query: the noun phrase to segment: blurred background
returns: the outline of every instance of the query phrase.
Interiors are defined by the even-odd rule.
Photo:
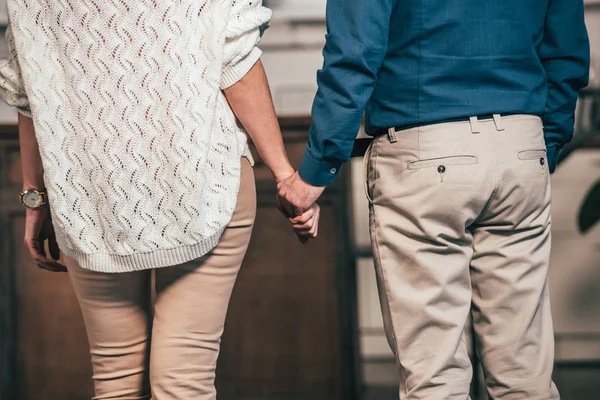
[[[353,161],[322,198],[322,223],[318,240],[301,247],[274,205],[275,187],[265,165],[257,158],[256,172],[259,208],[253,239],[232,298],[218,369],[218,387],[220,400],[393,400],[398,398],[398,374],[383,331],[368,235],[368,210],[363,190],[361,160]],[[25,212],[18,203],[21,175],[15,111],[1,104],[0,109],[0,400],[84,400],[92,396],[91,369],[83,322],[67,276],[37,270],[22,244]],[[564,400],[600,399],[600,183],[600,0],[586,0],[586,19],[592,45],[591,85],[581,96],[578,107],[576,134],[553,178],[553,245],[550,280],[556,341],[555,379]],[[306,145],[312,100],[316,90],[315,71],[321,67],[325,28],[325,0],[264,0],[274,10],[274,19],[262,42],[263,57],[290,158],[297,167]],[[472,359],[477,371],[472,386],[472,399],[486,400],[476,357]],[[5,0],[0,0],[0,31],[3,37],[7,22]],[[0,58],[6,57],[6,45],[1,37]],[[471,329],[468,323],[465,328],[470,338]]]

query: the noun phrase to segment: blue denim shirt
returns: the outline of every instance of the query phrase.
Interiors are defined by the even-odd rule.
[[[322,186],[332,183],[342,164],[349,159],[362,117],[366,110],[366,131],[372,135],[384,128],[421,125],[477,115],[497,113],[519,113],[539,115],[543,118],[550,169],[554,170],[560,149],[571,139],[574,125],[574,111],[579,90],[587,85],[589,66],[589,43],[584,21],[583,0],[327,0],[327,32],[323,67],[317,74],[318,89],[312,109],[313,123],[307,148],[300,169],[300,176],[311,185]]]

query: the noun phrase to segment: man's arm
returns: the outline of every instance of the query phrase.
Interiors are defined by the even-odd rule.
[[[375,87],[378,73],[387,51],[391,14],[397,0],[327,0],[327,31],[326,44],[323,51],[324,65],[317,75],[318,90],[312,108],[313,124],[311,128],[309,142],[299,172],[301,179],[313,186],[326,186],[334,181],[342,164],[349,159],[366,105]]]
[[[548,154],[549,165],[551,172],[555,171],[560,152],[566,143],[571,140],[574,128],[574,114],[578,96],[578,91],[588,85],[590,57],[589,42],[584,20],[584,9],[583,0],[550,0],[546,21],[543,40],[539,50],[539,55],[546,73],[548,88],[548,99],[543,117],[545,138]]]

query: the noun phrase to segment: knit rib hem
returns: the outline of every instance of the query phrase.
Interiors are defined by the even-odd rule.
[[[32,112],[30,108],[26,107],[16,107],[16,108],[18,112],[19,113],[29,118],[32,118]]]
[[[225,227],[211,237],[192,245],[181,246],[169,249],[159,249],[151,252],[137,253],[129,255],[124,255],[101,253],[94,253],[90,254],[69,248],[58,232],[56,236],[61,251],[67,256],[75,260],[82,268],[98,272],[109,273],[123,273],[172,266],[182,264],[204,256],[216,247],[225,229]]]
[[[258,61],[260,59],[262,52],[258,47],[254,47],[244,58],[235,64],[230,66],[227,66],[223,69],[221,79],[221,89],[225,89],[233,85],[242,79],[252,68]]]

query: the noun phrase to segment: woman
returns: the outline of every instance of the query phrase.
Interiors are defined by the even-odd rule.
[[[257,44],[271,14],[259,0],[182,1],[116,0],[96,1],[72,0],[63,2],[8,0],[10,26],[6,34],[11,57],[0,64],[0,90],[6,102],[18,108],[24,187],[21,200],[26,207],[26,244],[39,267],[52,271],[68,271],[83,313],[90,344],[97,399],[215,399],[215,367],[230,294],[249,241],[256,210],[254,179],[246,139],[234,116],[243,124],[278,182],[294,173],[286,157]],[[319,209],[315,206],[293,221],[297,233],[303,241],[315,236]],[[155,271],[156,303],[151,303],[150,276]],[[64,253],[66,267],[59,263],[59,249]],[[47,239],[50,257],[45,256],[44,243]]]

